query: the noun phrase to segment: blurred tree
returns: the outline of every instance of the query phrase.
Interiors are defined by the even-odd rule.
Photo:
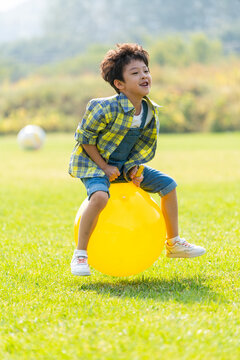
[[[166,64],[178,66],[186,65],[191,61],[188,57],[188,44],[179,36],[171,36],[163,40],[159,40],[154,43],[150,48],[151,56],[151,62],[155,62],[164,65]]]
[[[208,63],[217,59],[222,55],[222,46],[220,42],[218,41],[211,41],[207,38],[205,34],[195,34],[192,36],[192,40],[190,44],[190,56],[189,58],[194,61],[201,63]]]
[[[145,0],[68,0],[48,0],[49,8],[45,19],[44,36],[40,37],[11,43],[0,46],[0,56],[27,63],[44,64],[62,60],[84,52],[90,44],[98,43],[99,44],[112,45],[118,42],[138,42],[145,45],[146,39],[159,39],[177,33],[188,38],[190,33],[203,32],[210,38],[221,37],[228,52],[240,50],[239,29],[237,14],[240,14],[240,0],[191,0],[167,0],[149,0],[146,4]],[[168,46],[178,46],[172,43]],[[180,42],[175,39],[181,48]],[[179,47],[178,54],[182,51]],[[186,59],[182,58],[183,64]]]
[[[97,42],[108,43],[114,43],[124,41],[137,41],[141,42],[145,34],[154,37],[175,32],[205,32],[215,37],[219,34],[219,29],[225,26],[238,21],[236,14],[240,12],[240,2],[237,0],[218,0],[217,2],[214,0],[167,0],[151,0],[147,2],[144,0],[93,0],[89,2],[88,0],[68,0],[67,2],[63,0],[49,0],[50,8],[46,22],[46,34],[53,34],[59,37],[60,42],[62,36],[68,37],[70,41],[77,38],[83,48],[87,47],[87,43]]]

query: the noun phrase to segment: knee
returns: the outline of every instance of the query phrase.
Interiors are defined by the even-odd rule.
[[[175,187],[174,189],[170,190],[166,195],[167,195],[171,196],[176,195],[177,192]]]
[[[91,205],[98,209],[100,211],[104,209],[107,204],[108,200],[108,193],[101,191],[97,191],[91,196],[90,201]]]

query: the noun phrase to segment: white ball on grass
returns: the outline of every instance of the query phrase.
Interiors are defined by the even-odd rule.
[[[26,150],[35,150],[39,149],[43,146],[45,139],[45,135],[46,137],[45,131],[40,127],[36,125],[28,125],[26,126],[20,130],[17,136],[17,140],[21,148],[22,148]]]

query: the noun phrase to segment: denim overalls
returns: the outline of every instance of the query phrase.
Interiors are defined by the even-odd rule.
[[[118,167],[121,175],[114,181],[111,183],[126,182],[126,181],[123,175],[123,167],[125,162],[127,161],[132,149],[138,140],[145,125],[147,117],[148,110],[148,106],[146,101],[142,101],[143,111],[143,115],[141,121],[140,127],[134,128],[130,128],[122,141],[112,154],[111,154],[107,164]],[[155,193],[159,193],[162,197],[173,190],[177,185],[175,181],[172,178],[165,174],[148,166],[144,165],[144,169],[143,174],[144,178],[140,185],[142,189],[148,192]],[[84,178],[81,179],[85,186],[87,190],[88,197],[90,198],[93,193],[97,191],[102,191],[107,192],[110,197],[109,190],[110,182],[107,176],[102,177]]]
[[[146,102],[147,101],[142,101],[143,111],[140,127],[134,128],[130,128],[122,141],[112,154],[111,154],[107,164],[112,165],[118,167],[119,170],[121,174],[121,176],[117,179],[119,183],[119,180],[124,179],[122,172],[124,164],[127,160],[129,155],[130,154],[132,149],[138,140],[141,134],[141,132],[145,125],[147,117],[148,110],[148,106]]]

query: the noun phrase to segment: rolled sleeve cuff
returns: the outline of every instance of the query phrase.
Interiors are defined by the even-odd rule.
[[[75,140],[81,144],[83,144],[96,145],[97,141],[97,135],[94,134],[85,130],[79,130],[75,135]]]
[[[138,164],[132,163],[128,163],[128,164],[126,163],[123,170],[123,175],[125,179],[125,180],[129,182],[132,181],[132,180],[129,175],[129,171],[135,166]]]
[[[123,175],[125,180],[128,182],[130,182],[132,180],[128,174],[128,172],[127,174],[124,170],[123,172]]]

